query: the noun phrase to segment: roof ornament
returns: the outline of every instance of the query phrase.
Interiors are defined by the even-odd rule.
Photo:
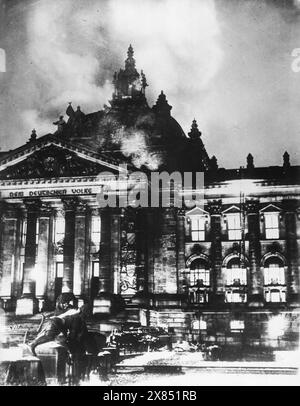
[[[249,170],[254,169],[254,159],[251,153],[249,153],[247,157],[247,169]]]
[[[159,95],[155,105],[153,106],[153,110],[159,114],[170,115],[170,112],[172,108],[173,107],[169,105],[163,90],[162,89],[160,94],[161,95]]]
[[[114,86],[113,98],[112,102],[116,105],[123,100],[127,101],[128,99],[132,100],[139,101],[144,104],[146,103],[145,94],[145,89],[148,85],[144,72],[139,73],[135,67],[136,63],[134,57],[133,58],[134,52],[131,43],[127,52],[127,58],[125,61],[125,69],[121,69],[117,72],[114,73],[112,82]]]
[[[63,131],[65,127],[66,123],[64,119],[64,117],[62,114],[57,121],[52,123],[55,125],[57,125],[57,127],[58,127],[56,132],[59,133],[63,132]]]
[[[213,155],[210,160],[210,169],[213,171],[217,171],[218,169],[218,164],[217,159],[215,155]]]
[[[200,138],[202,133],[199,131],[198,126],[196,119],[194,119],[192,123],[191,130],[188,134],[188,136],[192,139],[198,139]]]
[[[33,128],[29,141],[27,142],[34,142],[37,138],[36,130],[34,129]]]
[[[288,170],[290,167],[291,166],[290,161],[290,156],[286,150],[285,153],[283,155],[283,168],[284,170]]]

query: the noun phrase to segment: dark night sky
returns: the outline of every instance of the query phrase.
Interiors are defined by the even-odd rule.
[[[252,152],[257,166],[281,164],[283,151],[288,150],[293,164],[300,164],[299,136],[300,132],[300,74],[292,70],[292,50],[300,47],[300,1],[228,0],[85,0],[57,0],[21,1],[9,0],[5,20],[0,20],[0,46],[6,50],[7,64],[6,72],[0,72],[0,137],[2,150],[16,147],[27,140],[33,127],[42,135],[55,129],[51,123],[66,107],[69,101],[80,105],[85,112],[97,111],[110,99],[112,74],[123,62],[129,42],[133,44],[138,69],[143,69],[148,79],[147,96],[152,105],[162,88],[166,92],[169,103],[173,106],[172,113],[187,133],[194,116],[198,121],[208,153],[216,155],[221,166],[236,167],[245,164],[247,153]]]

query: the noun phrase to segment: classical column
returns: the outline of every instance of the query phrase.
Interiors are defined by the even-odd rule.
[[[47,301],[47,307],[52,309],[55,304],[55,288],[56,268],[55,255],[54,232],[55,220],[57,212],[57,208],[53,208],[50,214],[49,219],[49,236],[48,257],[48,261],[47,284],[47,293],[46,297]]]
[[[37,303],[35,296],[35,283],[34,279],[36,258],[36,233],[38,213],[40,204],[39,200],[29,200],[24,202],[27,210],[27,226],[26,233],[25,254],[25,258],[23,270],[23,286],[21,299],[17,299],[16,315],[30,315],[38,310]]]
[[[260,265],[261,256],[260,235],[259,203],[258,201],[246,201],[246,209],[248,217],[248,228],[249,250],[249,263],[250,267],[249,271],[248,290],[248,303],[249,307],[261,307],[264,305],[263,296],[263,283]]]
[[[0,272],[0,298],[2,299],[4,308],[8,308],[9,302],[11,298],[12,294],[12,283],[14,271],[15,259],[15,255],[17,235],[17,212],[11,207],[5,206],[1,206],[1,231]]]
[[[73,292],[79,299],[83,298],[85,279],[86,257],[86,216],[88,207],[85,203],[81,203],[77,205],[75,215],[75,234],[74,257],[74,275]]]
[[[145,293],[147,290],[147,276],[146,263],[145,258],[146,260],[147,246],[147,219],[145,209],[140,208],[136,212],[136,223],[135,221],[136,227],[135,231],[136,253],[136,262],[137,290],[141,292],[141,291]]]
[[[147,289],[149,293],[154,293],[155,285],[154,279],[154,275],[155,253],[157,248],[156,240],[157,242],[157,212],[159,209],[148,208],[145,214],[147,225],[146,246],[147,244],[147,256],[146,260],[147,266]]]
[[[63,252],[64,264],[63,280],[62,289],[62,293],[71,292],[73,291],[74,264],[75,237],[75,211],[78,204],[78,199],[72,198],[66,198],[62,200],[64,208],[65,216],[65,232]]]
[[[224,303],[224,289],[222,277],[222,237],[221,214],[222,204],[221,200],[209,202],[208,209],[211,216],[211,255],[212,269],[211,274],[213,296],[213,300],[217,303]]]
[[[120,274],[120,212],[112,212],[113,208],[103,208],[101,211],[101,238],[99,258],[99,267],[100,271],[99,284],[99,292],[93,303],[93,314],[111,314],[117,308],[114,294],[118,293]]]
[[[287,301],[292,305],[299,305],[299,253],[297,241],[296,219],[297,201],[293,199],[289,200],[283,200],[282,204],[284,215],[285,220],[286,250],[286,255],[288,271],[287,272]]]
[[[167,208],[161,208],[159,214],[158,212],[159,221],[157,225],[159,228],[159,234],[157,243],[155,247],[154,260],[154,277],[155,293],[177,294],[177,268],[176,225],[176,210],[173,206]]]
[[[101,237],[99,259],[100,276],[99,279],[99,293],[106,292],[112,293],[112,282],[110,264],[110,253],[111,233],[111,229],[110,208],[103,208],[101,211]]]
[[[118,295],[120,284],[120,213],[118,209],[114,209],[111,215],[111,269],[113,281],[113,293]]]
[[[40,209],[38,222],[39,220],[39,234],[38,241],[37,258],[35,270],[36,290],[36,296],[39,301],[39,309],[42,309],[46,297],[47,289],[48,270],[50,241],[49,242],[50,230],[50,218],[53,210],[49,204],[43,203]]]
[[[177,214],[177,259],[178,281],[178,293],[184,293],[183,288],[184,290],[184,274],[186,265],[185,264],[185,210],[183,209],[178,209]]]

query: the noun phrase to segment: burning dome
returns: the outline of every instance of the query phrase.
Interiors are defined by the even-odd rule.
[[[143,71],[137,72],[133,49],[131,44],[128,49],[124,68],[114,73],[113,78],[114,91],[109,106],[105,106],[103,110],[85,115],[78,106],[76,112],[70,103],[66,112],[69,117],[68,122],[63,126],[62,135],[70,139],[74,142],[86,145],[105,153],[112,153],[119,158],[127,160],[138,168],[145,167],[151,170],[185,170],[185,161],[201,162],[201,153],[207,162],[209,161],[202,140],[197,145],[197,140],[187,137],[180,125],[171,115],[172,106],[168,102],[165,94],[162,90],[156,102],[152,108],[148,105],[145,92],[148,85],[146,77]],[[200,170],[207,169],[207,164],[195,165]]]

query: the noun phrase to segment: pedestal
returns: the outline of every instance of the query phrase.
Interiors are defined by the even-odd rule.
[[[32,315],[38,312],[38,302],[36,298],[28,297],[25,297],[18,299],[16,305],[16,315],[19,316]]]
[[[66,377],[67,362],[68,354],[67,349],[60,344],[54,341],[43,344],[36,347],[36,352],[38,357],[41,361],[45,375],[48,382],[50,380],[55,382],[52,383],[62,383],[65,381]]]

